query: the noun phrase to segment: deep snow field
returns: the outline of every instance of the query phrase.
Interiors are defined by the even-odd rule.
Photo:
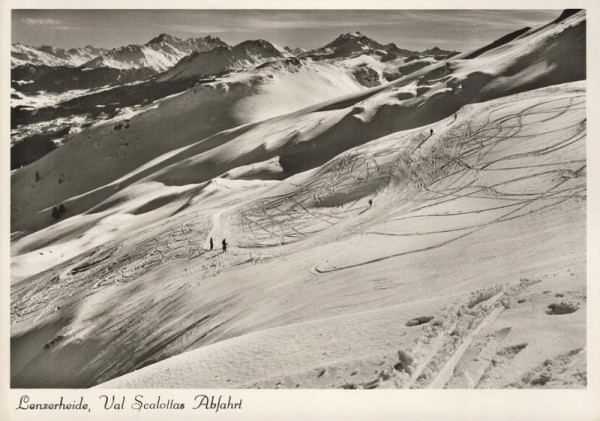
[[[586,387],[586,85],[571,47],[585,32],[585,13],[528,32],[475,58],[458,57],[429,63],[392,82],[366,89],[348,76],[339,65],[311,63],[293,71],[266,68],[233,74],[146,105],[129,114],[83,129],[57,150],[11,174],[11,387],[260,388],[577,388]],[[54,205],[65,204],[66,216],[56,222],[49,213]],[[344,63],[349,67],[371,61],[364,58]],[[225,254],[220,248],[223,237],[229,242]],[[128,128],[115,130],[120,121]]]

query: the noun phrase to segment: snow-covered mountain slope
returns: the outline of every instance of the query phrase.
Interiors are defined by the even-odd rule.
[[[110,50],[106,53],[94,59],[87,62],[82,65],[82,69],[92,69],[106,67],[118,69],[132,69],[149,68],[157,72],[161,72],[168,69],[173,66],[184,57],[194,52],[199,52],[208,51],[217,47],[225,47],[228,45],[219,39],[209,36],[202,38],[192,38],[184,40],[167,34],[161,34],[144,45],[130,45]]]
[[[386,80],[391,81],[410,74],[430,65],[434,64],[439,61],[432,57],[426,57],[422,58],[414,57],[416,58],[398,59],[387,62],[383,71],[383,76]]]
[[[586,162],[585,11],[534,29],[469,59],[469,53],[430,63],[387,84],[365,89],[350,72],[367,64],[383,74],[384,63],[359,55],[335,63],[279,57],[251,69],[232,73],[81,131],[62,147],[11,175],[11,383],[12,387],[87,387],[114,379],[107,387],[324,387],[357,388],[392,387],[585,387],[585,236]],[[283,98],[297,97],[301,108],[306,89],[318,87],[306,103],[318,101],[320,91],[336,94],[335,82],[348,94],[277,116]],[[227,253],[209,248],[209,239],[229,241]],[[65,214],[54,219],[52,210],[63,204]]]
[[[287,114],[317,103],[364,90],[366,85],[359,77],[356,70],[357,65],[335,63],[287,58],[268,62],[249,72],[229,76],[221,82],[246,80],[249,85],[256,87],[256,92],[240,100],[233,109],[239,120],[244,123],[255,122]]]
[[[263,40],[249,40],[241,43],[232,47],[226,46],[215,48],[209,51],[193,53],[183,59],[172,68],[167,71],[158,78],[159,81],[172,80],[191,78],[200,78],[218,75],[228,71],[235,70],[248,69],[273,60],[289,57],[290,53],[276,47],[272,44]]]
[[[11,45],[11,67],[30,65],[41,65],[53,67],[58,66],[78,66],[108,51],[103,48],[97,48],[90,45],[78,48],[64,49],[47,46],[33,47],[17,43]]]
[[[67,133],[72,134],[96,121],[113,117],[124,112],[130,107],[135,107],[187,89],[194,84],[194,80],[184,79],[165,82],[157,82],[151,79],[132,85],[124,84],[127,74],[121,74],[122,84],[118,86],[107,86],[93,90],[72,90],[54,95],[47,92],[26,95],[14,89],[12,93],[12,117],[11,142],[15,143],[23,141],[27,143],[11,149],[11,164],[14,169],[28,164],[48,153],[48,149],[34,146],[42,141],[51,147],[52,143],[39,137],[51,136],[55,144],[62,145],[57,139],[69,140]],[[238,102],[232,109],[239,122],[250,122],[291,112],[318,102],[354,92],[381,82],[380,74],[367,68],[365,63],[379,64],[375,58],[365,57],[336,62],[301,60],[290,57],[269,62],[254,69],[219,79],[222,84],[242,82],[252,87],[253,94],[244,99],[240,97]],[[92,76],[103,68],[82,73],[76,82],[83,83],[87,80],[84,76]],[[26,85],[32,92],[42,86],[39,82]],[[131,70],[120,71],[116,69],[109,69],[115,72],[131,72]],[[46,77],[44,81],[49,82],[52,78]]]
[[[585,36],[585,12],[580,12],[559,23],[550,25],[530,35],[518,38],[497,51],[491,50],[474,59],[437,62],[386,85],[378,86],[272,120],[233,128],[245,121],[239,117],[245,100],[253,108],[267,108],[268,95],[251,99],[258,92],[264,92],[261,77],[253,78],[237,75],[228,83],[215,82],[202,85],[164,102],[158,107],[132,117],[129,130],[114,132],[112,125],[104,124],[77,134],[66,144],[51,154],[13,174],[11,227],[16,230],[35,231],[52,223],[47,214],[53,205],[68,200],[73,215],[86,211],[115,192],[154,172],[157,181],[180,184],[205,182],[236,166],[250,164],[255,160],[264,161],[277,155],[284,172],[288,176],[320,165],[347,149],[396,131],[427,125],[453,114],[464,105],[536,88],[585,78],[585,50],[580,39]],[[48,182],[31,184],[37,170],[51,180],[64,179],[61,183]],[[141,174],[134,170],[153,159],[160,159]],[[80,158],[94,156],[94,161],[82,167]],[[218,156],[219,165],[209,164],[214,153]],[[222,144],[223,155],[213,148]],[[184,147],[173,157],[169,152]],[[186,164],[180,168],[173,160]],[[104,169],[110,163],[111,171]]]
[[[332,126],[315,113],[250,128],[236,145],[208,140],[204,152],[167,157],[173,166],[158,174],[150,169],[157,161],[139,169],[152,175],[121,191],[91,211],[65,219],[46,230],[12,243],[14,274],[37,267],[40,274],[14,281],[12,295],[13,345],[17,350],[36,343],[29,353],[15,353],[11,373],[13,386],[86,387],[129,373],[103,387],[441,387],[461,381],[459,368],[475,363],[483,341],[487,349],[471,372],[472,387],[504,387],[567,353],[577,354],[585,344],[585,199],[585,84],[574,82],[464,107],[456,119],[449,117],[427,127],[393,133],[342,153],[323,165],[279,182],[241,180],[212,177],[232,164],[240,169],[246,156],[258,172],[278,174],[274,165],[263,160],[284,142],[305,142],[306,129],[326,133]],[[492,364],[484,355],[505,355],[504,348],[521,345],[505,362],[509,370],[482,375]],[[550,316],[544,312],[557,301],[555,293],[567,298],[577,310],[566,316]],[[207,249],[208,238],[228,238],[228,253]],[[557,373],[552,380],[574,388],[583,384]],[[400,349],[406,357],[410,370],[397,365]],[[575,371],[585,370],[585,362],[567,360]],[[261,149],[247,142],[262,138],[266,141]],[[210,181],[196,183],[204,174]],[[70,257],[56,265],[62,255]],[[80,255],[92,243],[95,247]]]
[[[136,169],[166,153],[240,125],[298,110],[309,105],[366,89],[349,73],[342,68],[323,63],[310,63],[297,67],[289,64],[290,59],[283,59],[249,72],[235,74],[218,81],[202,84],[179,95],[142,106],[133,116],[129,117],[125,109],[113,119],[94,126],[74,135],[59,149],[15,173],[15,180],[25,177],[26,168],[33,168],[51,179],[55,179],[53,172],[62,167],[61,173],[76,172],[80,177],[77,181],[65,176],[60,183],[49,183],[47,200],[65,200],[70,196],[84,194],[85,198],[91,189],[101,188],[100,196],[88,204],[93,206],[96,200],[111,190],[100,187],[132,172],[141,175]],[[90,154],[100,158],[84,170],[77,160],[70,160],[67,156],[83,156]],[[115,125],[128,118],[128,129],[115,131]],[[111,171],[105,171],[106,159],[114,163]],[[44,217],[42,212],[36,224],[51,222]],[[32,210],[36,205],[27,198]],[[15,214],[19,219],[21,214],[20,209]],[[127,176],[124,182],[130,183],[131,179]]]

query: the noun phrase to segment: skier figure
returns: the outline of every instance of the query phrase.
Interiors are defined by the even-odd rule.
[[[369,206],[370,207],[371,207],[373,203],[373,200],[371,199],[370,198],[368,202]]]
[[[210,250],[212,251],[214,246],[213,242],[213,238],[211,237],[209,242]]]
[[[433,136],[433,131],[434,133],[433,129],[430,129],[430,136]]]
[[[222,249],[223,253],[226,252],[227,248],[227,244],[226,239],[223,239],[222,242]]]

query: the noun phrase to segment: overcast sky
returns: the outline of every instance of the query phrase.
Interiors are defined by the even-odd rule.
[[[111,48],[124,45],[145,43],[162,32],[184,38],[211,35],[218,37],[232,45],[248,39],[264,39],[282,46],[313,48],[325,45],[342,33],[358,31],[381,43],[395,42],[398,47],[421,50],[437,46],[442,48],[463,51],[475,48],[520,28],[548,23],[560,14],[560,10],[304,10],[300,11],[284,10],[55,10],[13,10],[12,21],[12,41],[36,46],[45,44],[60,47],[76,47],[90,44],[95,46]]]

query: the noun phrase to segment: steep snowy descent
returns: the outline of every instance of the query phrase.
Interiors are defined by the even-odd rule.
[[[429,59],[391,83],[366,89],[346,71],[370,65],[378,74],[387,68],[364,53],[334,63],[283,57],[233,66],[229,74],[200,83],[175,96],[150,103],[83,130],[62,147],[11,175],[11,386],[16,387],[88,387],[113,379],[108,387],[286,387],[290,388],[477,387],[585,387],[586,310],[585,257],[586,159],[585,12],[580,12],[492,47],[473,58]],[[311,85],[319,92],[354,91],[282,116],[281,98],[310,103],[316,98],[301,98]],[[207,247],[210,237],[230,243],[226,253]],[[63,206],[66,213],[58,217],[53,209]]]
[[[558,24],[554,24],[470,60],[453,59],[447,62],[437,62],[386,85],[379,86],[301,110],[273,121],[240,126],[239,107],[262,87],[244,73],[236,74],[226,83],[217,81],[200,86],[163,102],[158,110],[153,108],[132,117],[129,130],[115,132],[112,125],[99,125],[74,136],[71,141],[53,153],[12,174],[11,223],[16,230],[35,231],[52,223],[46,216],[49,209],[60,201],[71,200],[71,215],[83,212],[138,179],[139,175],[134,170],[144,163],[176,149],[187,146],[176,159],[162,160],[153,169],[158,180],[180,185],[204,182],[239,165],[249,165],[254,160],[263,161],[278,156],[281,165],[288,176],[320,165],[347,149],[399,130],[405,130],[433,123],[458,111],[461,106],[549,85],[585,79],[585,51],[580,40],[585,34],[585,12],[580,12]],[[55,180],[63,174],[77,174],[78,182],[36,183],[30,188],[36,170]],[[107,160],[94,160],[82,174],[80,163],[71,161],[67,156],[90,156],[90,151],[101,152]],[[262,108],[260,100],[248,100],[252,108]],[[128,150],[120,148],[117,155],[111,146],[128,144]],[[207,151],[208,145],[220,145],[220,149]],[[206,165],[215,159],[223,165]],[[112,171],[105,170],[108,161]]]

